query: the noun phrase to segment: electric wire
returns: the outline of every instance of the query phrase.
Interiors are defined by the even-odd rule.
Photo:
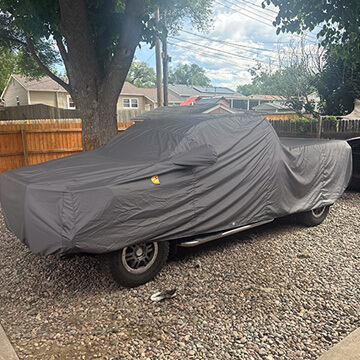
[[[231,11],[236,12],[249,18],[272,28],[274,28],[273,23],[272,25],[273,20],[266,18],[261,15],[256,14],[242,7],[227,0],[227,3],[232,5],[243,11],[238,10],[219,1],[215,0],[213,0],[214,2],[219,4],[226,8],[230,9]],[[267,23],[260,19],[256,18],[253,17],[248,14],[243,12],[244,10],[247,11],[256,16],[259,16],[264,19],[268,21],[271,21],[271,24]],[[311,34],[307,34],[307,36],[312,37],[313,37],[313,40],[307,40],[308,42],[313,43],[317,43],[317,39],[315,35]],[[297,37],[301,37],[300,35],[292,34],[292,35]],[[224,1],[226,0],[221,0]]]
[[[219,53],[219,50],[205,45],[190,41],[189,40],[181,39],[175,37],[169,36],[169,38],[182,42],[185,42],[195,46],[205,48],[211,50],[211,51]],[[257,63],[259,62],[267,64],[267,63],[261,60],[253,59],[253,58],[242,55],[237,54],[227,51],[223,51],[222,49],[221,54],[226,54],[235,57],[243,59],[247,61],[255,62]]]

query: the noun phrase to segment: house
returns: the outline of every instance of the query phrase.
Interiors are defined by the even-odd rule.
[[[272,102],[274,103],[263,103],[253,107],[252,110],[254,110],[261,113],[268,114],[272,114],[276,113],[283,114],[295,114],[296,112],[288,107],[279,103]]]
[[[191,105],[195,100],[192,99],[198,98],[203,99],[223,97],[227,100],[231,108],[238,109],[249,110],[258,105],[268,102],[282,101],[284,100],[281,96],[265,95],[257,95],[245,96],[234,91],[226,87],[208,87],[181,85],[173,85],[169,84],[169,94],[172,94],[184,100],[184,103],[181,105]],[[186,103],[190,101],[190,104]]]
[[[203,98],[198,101],[197,104],[201,105],[204,104],[211,104],[215,105],[220,104],[228,108],[230,108],[230,104],[228,100],[224,97],[220,97],[216,98]]]
[[[177,85],[168,84],[169,93],[181,98],[185,101],[190,98],[195,98],[197,97],[201,99],[210,98],[215,98],[224,97],[229,103],[231,108],[246,108],[246,103],[242,104],[241,101],[246,101],[248,98],[226,87],[205,87],[194,85],[195,86],[181,85],[175,84]]]
[[[75,106],[70,96],[66,90],[56,82],[49,77],[44,77],[36,79],[32,79],[23,75],[12,74],[9,79],[1,96],[6,107],[14,106],[38,104],[43,104],[55,107],[69,109],[75,109]]]
[[[186,106],[193,105],[201,98],[198,96],[192,96],[194,97],[190,97],[184,101],[181,105],[182,106]]]
[[[75,105],[69,93],[56,82],[49,77],[45,76],[38,79],[32,79],[23,75],[12,74],[9,79],[5,88],[1,96],[4,102],[6,107],[14,106],[38,104],[42,104],[60,108],[71,109],[75,109]],[[125,82],[118,101],[117,110],[132,110],[136,109],[142,111],[148,111],[158,107],[157,98],[157,90],[152,88],[139,88],[127,82]],[[184,100],[172,94],[169,94],[169,105],[180,105]]]
[[[149,112],[146,112],[135,116],[130,120],[135,121],[143,121],[149,119],[160,119],[162,118],[167,119],[181,115],[189,115],[207,113],[223,113],[232,114],[238,112],[238,110],[232,109],[221,104],[207,103],[209,104],[197,104],[190,106],[159,107]]]

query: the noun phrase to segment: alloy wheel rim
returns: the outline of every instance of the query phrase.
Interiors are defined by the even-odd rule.
[[[312,212],[313,216],[317,218],[321,217],[325,211],[326,207],[324,206],[316,209],[313,209]]]
[[[154,263],[157,257],[158,253],[158,242],[151,242],[149,243],[144,243],[130,246],[126,247],[122,250],[121,256],[121,260],[123,265],[128,272],[134,274],[139,274],[143,273],[149,269]]]

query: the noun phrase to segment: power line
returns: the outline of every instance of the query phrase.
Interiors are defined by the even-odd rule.
[[[251,52],[255,52],[255,50],[259,51],[263,51],[280,54],[279,53],[280,51],[280,53],[285,50],[284,49],[272,50],[268,49],[264,49],[243,45],[238,44],[222,40],[220,40],[208,37],[198,34],[193,33],[189,31],[183,30],[181,30],[181,31],[191,35],[205,39],[212,42],[215,42],[227,45],[227,46],[231,46],[235,48],[239,48],[242,49],[243,47],[246,48],[255,49],[253,50],[246,50]],[[279,60],[278,56],[274,57],[273,57],[269,55],[263,55],[275,61],[279,61]],[[292,52],[293,54],[298,55],[302,55],[302,52],[299,52],[293,51],[294,49],[292,47]],[[311,54],[307,54],[307,56],[314,57],[317,55]]]
[[[263,14],[256,13],[252,11],[251,10],[254,10],[255,12],[255,9],[252,9],[252,7],[250,11],[249,9],[243,7],[246,5],[239,5],[230,1],[226,0],[221,0],[224,2],[228,4],[230,4],[243,11],[247,11],[247,12],[251,13],[251,14],[263,19],[266,21],[270,21],[272,23],[273,21],[274,20],[267,17],[262,15]]]
[[[211,47],[193,42],[188,40],[181,39],[174,37],[170,36],[168,37],[173,39],[191,44],[195,46],[206,48],[213,51],[218,52],[219,50]],[[258,60],[245,56],[233,53],[226,51],[221,51],[221,53],[247,60],[248,61],[256,62],[260,62],[265,63],[264,61]]]
[[[250,16],[247,14],[243,13],[238,10],[234,9],[231,7],[224,4],[219,1],[215,0],[212,0],[215,2],[233,11],[242,14],[240,15],[244,15],[250,18],[263,24],[271,27],[274,28],[273,25],[266,23],[256,18],[254,18]]]
[[[207,37],[202,35],[193,33],[185,30],[181,30],[181,31],[191,35],[193,35],[207,40],[220,43],[231,46],[239,48],[244,48],[253,49],[259,51],[273,52],[277,52],[277,50],[270,49],[266,49],[258,48],[246,45],[242,45],[230,42],[224,40],[220,40],[212,38]]]
[[[244,10],[249,12],[255,15],[255,16],[259,16],[268,21],[274,21],[267,18],[266,18],[262,16],[249,11],[249,10],[243,8],[238,5],[227,0],[227,4],[228,3],[242,10],[242,11],[235,9],[219,1],[215,0],[212,0],[215,2],[221,5],[226,8],[230,9],[231,11],[236,12],[249,18],[256,21],[261,23],[274,29],[274,26],[271,24],[265,22],[257,18],[255,18],[246,13],[242,12]],[[313,36],[314,38],[314,40],[317,39],[314,35],[310,34],[308,34],[309,37]],[[310,41],[309,39],[309,42],[314,43],[318,42],[316,41]],[[301,37],[298,35],[292,34],[294,36]],[[223,1],[225,0],[221,0]]]
[[[176,43],[168,42],[169,45],[180,47],[187,49],[191,52],[195,53],[196,54],[200,54],[205,57],[213,59],[214,57],[220,60],[225,63],[247,70],[250,68],[245,66],[244,66],[228,61],[228,58],[224,58],[221,53],[210,54],[205,51],[200,50],[198,51],[188,46]]]
[[[259,5],[246,0],[239,0],[241,1],[249,4],[253,6],[255,6],[261,9],[261,10],[265,10],[266,11],[271,12],[277,15],[278,13],[278,12],[271,9],[265,7],[264,9],[263,7]]]

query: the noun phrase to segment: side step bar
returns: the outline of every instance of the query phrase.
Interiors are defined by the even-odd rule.
[[[224,237],[240,232],[266,224],[271,222],[275,219],[272,219],[268,220],[244,226],[230,230],[225,232],[219,233],[209,236],[192,240],[177,244],[179,245],[177,246],[186,247],[193,247]]]

